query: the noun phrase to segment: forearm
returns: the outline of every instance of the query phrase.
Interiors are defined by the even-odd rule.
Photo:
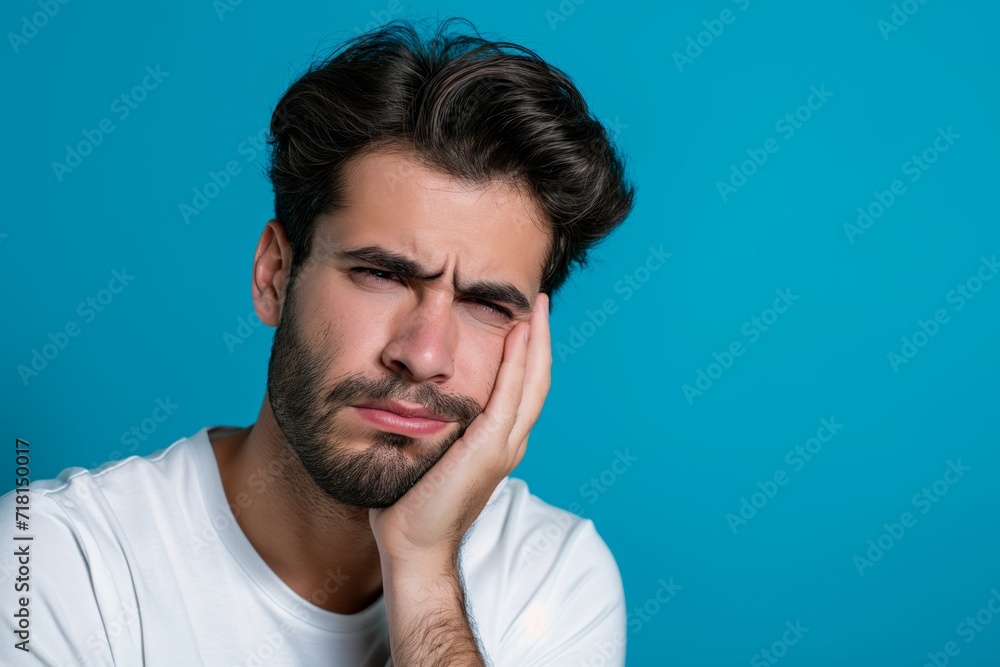
[[[383,583],[393,664],[397,667],[423,667],[432,665],[446,667],[485,667],[485,663],[477,645],[470,621],[466,613],[464,595],[457,565],[432,568],[383,568]]]

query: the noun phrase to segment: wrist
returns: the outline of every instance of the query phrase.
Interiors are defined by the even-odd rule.
[[[409,578],[441,575],[458,569],[460,544],[417,545],[398,540],[391,544],[377,543],[383,575]]]
[[[381,567],[384,580],[409,587],[414,587],[426,582],[446,581],[458,577],[458,566],[457,557],[453,557],[447,554],[422,554],[418,556],[381,557]]]

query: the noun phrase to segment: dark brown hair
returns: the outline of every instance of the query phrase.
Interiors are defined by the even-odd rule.
[[[327,59],[313,65],[290,86],[276,106],[271,121],[269,174],[275,194],[275,217],[282,222],[293,250],[292,279],[309,255],[316,218],[342,205],[345,165],[351,158],[382,147],[405,147],[424,163],[454,177],[485,183],[494,180],[515,182],[533,195],[549,222],[554,239],[543,269],[541,291],[552,296],[566,280],[573,264],[586,266],[587,252],[625,219],[632,207],[635,187],[625,179],[623,163],[605,130],[567,75],[524,46],[451,31],[456,22],[469,23],[461,19],[447,19],[425,41],[411,22],[396,21],[347,41]]]

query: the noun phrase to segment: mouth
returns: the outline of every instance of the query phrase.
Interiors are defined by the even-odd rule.
[[[391,401],[376,401],[351,406],[359,417],[383,430],[400,434],[414,436],[431,435],[445,428],[451,421],[442,416],[427,410],[419,406],[411,406]]]

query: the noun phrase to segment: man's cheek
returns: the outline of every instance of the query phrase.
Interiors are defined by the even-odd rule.
[[[490,393],[496,382],[498,374],[503,362],[503,358],[505,343],[505,338],[500,338],[491,341],[491,345],[484,354],[483,365],[485,369],[484,371],[489,380]]]

